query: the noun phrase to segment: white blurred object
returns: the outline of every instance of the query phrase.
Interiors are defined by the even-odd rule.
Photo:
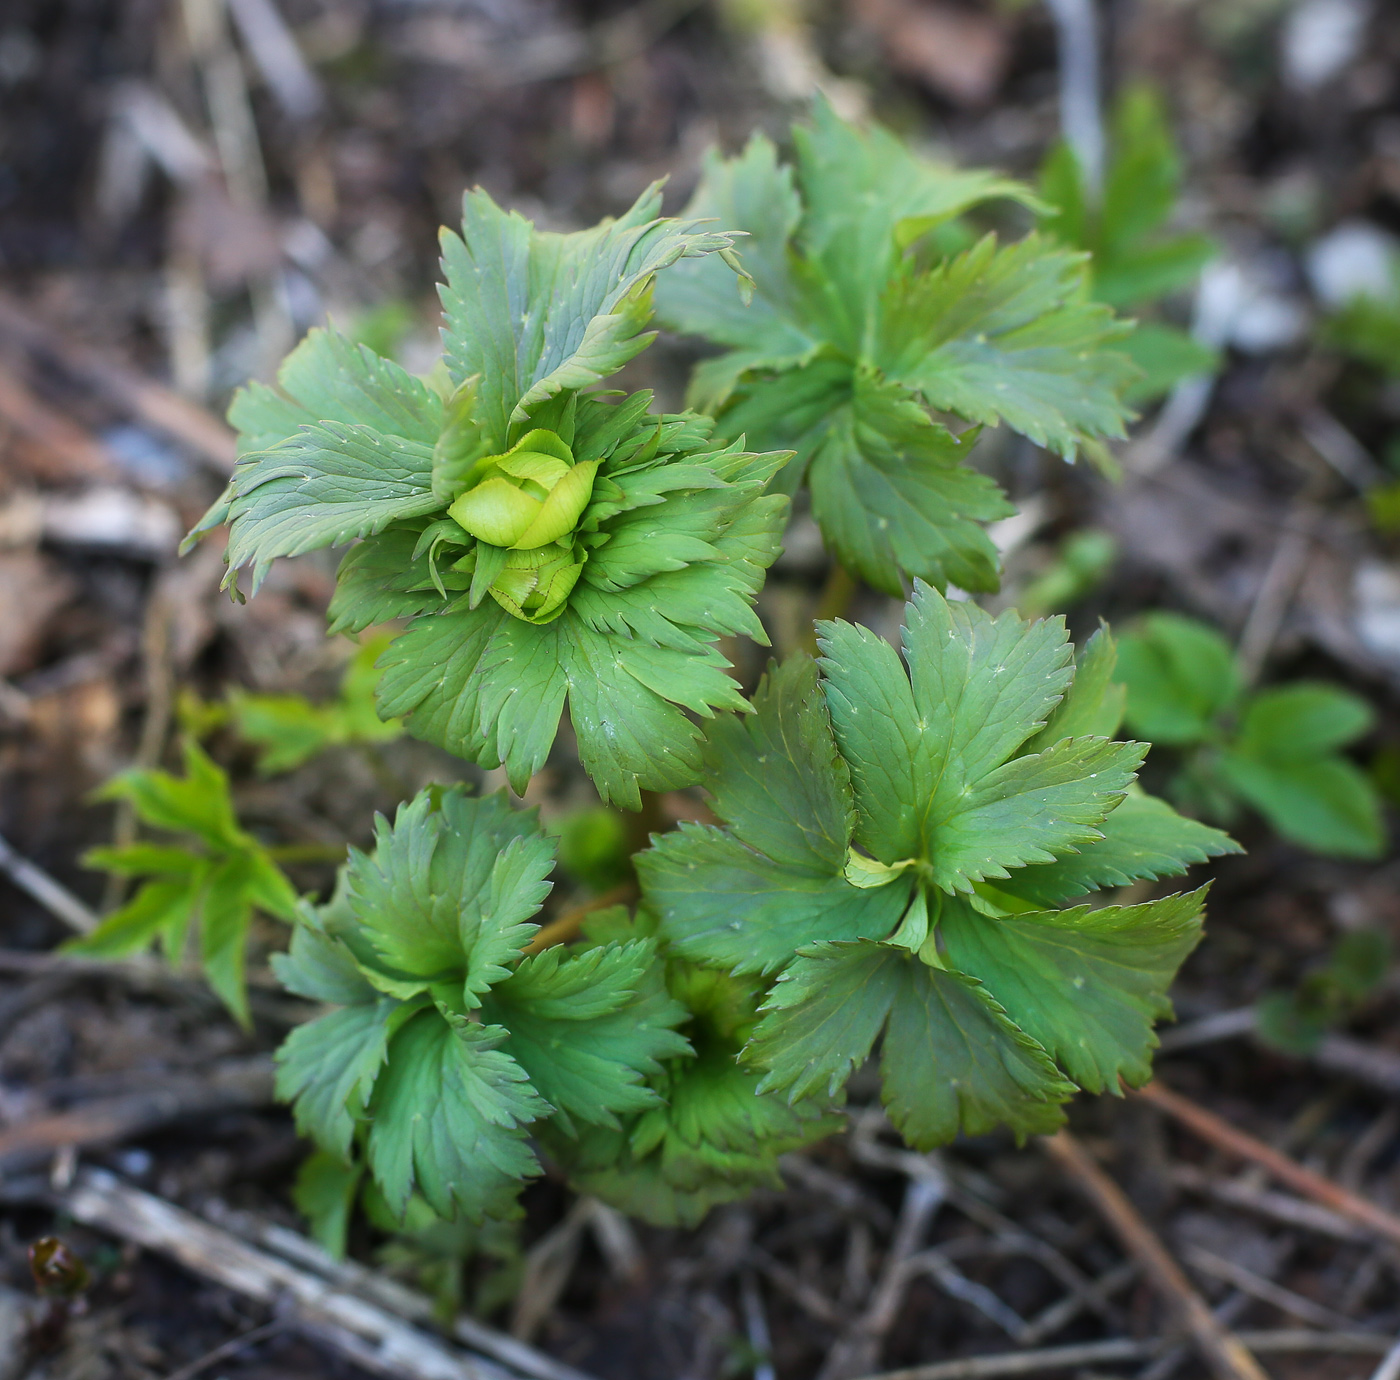
[[[1357,296],[1380,298],[1395,297],[1400,290],[1396,272],[1400,265],[1400,243],[1389,233],[1370,222],[1354,220],[1341,223],[1309,247],[1305,259],[1306,271],[1314,293],[1321,303],[1330,308],[1339,308]]]
[[[1303,0],[1289,14],[1282,30],[1282,68],[1286,84],[1295,90],[1309,91],[1321,86],[1336,76],[1356,58],[1361,51],[1371,11],[1370,0]]]
[[[1198,339],[1217,348],[1230,345],[1247,354],[1260,355],[1286,348],[1301,339],[1308,327],[1308,312],[1297,298],[1276,285],[1267,265],[1259,262],[1221,260],[1206,266],[1202,274],[1196,305],[1192,334]]]
[[[1356,631],[1361,642],[1376,658],[1400,668],[1400,570],[1375,560],[1362,563],[1357,569],[1355,577]]]
[[[74,496],[55,496],[44,500],[43,536],[54,543],[114,549],[160,562],[173,557],[182,533],[182,525],[173,507],[155,498],[112,486],[97,486]]]

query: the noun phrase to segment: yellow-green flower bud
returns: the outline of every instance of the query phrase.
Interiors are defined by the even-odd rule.
[[[560,615],[570,594],[577,582],[588,553],[571,540],[563,540],[543,547],[510,551],[488,588],[491,595],[500,605],[515,616],[534,623],[547,623]],[[474,551],[455,564],[454,569],[475,569],[480,554]]]
[[[517,551],[527,551],[553,544],[573,531],[591,500],[598,461],[575,464],[571,450],[554,432],[538,429],[527,433],[509,452],[479,461],[475,471],[477,482],[450,505],[448,514],[469,534],[491,545]]]

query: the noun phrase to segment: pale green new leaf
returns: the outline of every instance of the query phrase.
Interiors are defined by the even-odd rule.
[[[1081,907],[991,919],[957,903],[945,906],[939,928],[953,965],[980,980],[1022,1030],[1034,1037],[1082,1089],[1119,1094],[1119,1078],[1138,1087],[1151,1076],[1151,1050],[1157,1046],[1153,1023],[1172,1014],[1167,992],[1178,968],[1199,940],[1206,888],[1134,906]]]
[[[733,236],[686,221],[657,219],[661,201],[659,185],[652,185],[623,217],[571,235],[538,231],[520,215],[503,211],[480,189],[464,196],[462,237],[445,230],[442,234],[446,362],[455,382],[479,376],[477,400],[481,421],[493,450],[504,450],[511,425],[523,422],[536,407],[565,390],[585,388],[616,371],[652,340],[643,330],[651,314],[650,291],[654,275],[685,257],[715,253],[733,246]]]

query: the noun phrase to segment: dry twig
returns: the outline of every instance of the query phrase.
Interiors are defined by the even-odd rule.
[[[197,1274],[246,1297],[281,1309],[289,1325],[336,1348],[359,1364],[395,1380],[513,1380],[512,1374],[484,1359],[457,1350],[411,1326],[383,1308],[243,1242],[235,1236],[159,1198],[129,1186],[103,1170],[80,1170],[72,1188],[58,1199],[60,1206],[79,1222],[167,1256]]]
[[[1162,1351],[1164,1343],[1159,1340],[1138,1340],[1123,1338],[1028,1351],[1010,1352],[931,1363],[865,1376],[860,1380],[999,1380],[1003,1377],[1050,1374],[1097,1364],[1151,1359]],[[1377,1334],[1354,1331],[1327,1333],[1301,1329],[1240,1332],[1237,1338],[1259,1354],[1334,1354],[1369,1355],[1380,1354],[1390,1340]]]
[[[100,923],[99,918],[88,906],[35,864],[20,854],[0,835],[0,868],[18,888],[24,891],[60,921],[79,933],[90,933]]]
[[[1256,1138],[1231,1126],[1216,1114],[1154,1081],[1138,1091],[1137,1095],[1170,1115],[1222,1150],[1256,1164],[1297,1191],[1393,1242],[1400,1244],[1400,1218],[1297,1163]]]
[[[1219,1380],[1268,1380],[1265,1374],[1248,1350],[1219,1323],[1171,1255],[1115,1182],[1097,1164],[1074,1136],[1063,1130],[1039,1142],[1059,1166],[1066,1171],[1107,1220],[1127,1250],[1141,1263],[1146,1274],[1189,1332],[1199,1352]]]
[[[202,1077],[167,1076],[141,1092],[93,1100],[70,1111],[33,1118],[0,1131],[0,1171],[8,1173],[41,1165],[63,1148],[86,1148],[122,1142],[192,1116],[271,1105],[273,1098],[273,1072],[270,1058],[258,1057],[219,1064]]]

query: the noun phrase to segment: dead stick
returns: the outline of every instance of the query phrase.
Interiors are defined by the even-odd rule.
[[[269,1106],[273,1099],[273,1072],[270,1058],[256,1057],[231,1061],[202,1078],[166,1077],[148,1091],[94,1100],[65,1112],[36,1117],[0,1130],[0,1172],[9,1173],[45,1163],[56,1152],[66,1147],[86,1148],[114,1144],[137,1137],[192,1116]]]
[[[83,376],[126,411],[193,449],[210,469],[226,477],[236,458],[236,439],[232,431],[213,414],[170,389],[80,345],[35,320],[31,311],[12,299],[0,295],[0,332],[18,341],[29,351],[48,355],[75,374]]]
[[[1163,1352],[1166,1344],[1158,1340],[1114,1339],[970,1357],[913,1366],[864,1376],[860,1380],[1000,1380],[1015,1376],[1040,1376],[1053,1372],[1079,1369],[1087,1365],[1152,1359]],[[1262,1354],[1294,1354],[1381,1355],[1390,1343],[1389,1336],[1353,1330],[1333,1333],[1299,1329],[1241,1332],[1238,1337]]]
[[[251,1246],[169,1202],[129,1186],[103,1170],[84,1169],[60,1202],[76,1221],[170,1257],[193,1272],[256,1301],[286,1308],[292,1326],[340,1345],[342,1338],[356,1361],[396,1380],[510,1380],[510,1373],[488,1361],[452,1348],[364,1299],[336,1290],[333,1286]]]
[[[1171,1116],[1220,1149],[1259,1165],[1276,1178],[1306,1196],[1363,1225],[1389,1241],[1400,1244],[1400,1218],[1299,1164],[1256,1138],[1230,1125],[1214,1113],[1156,1081],[1137,1091],[1137,1095]]]
[[[1202,1356],[1218,1380],[1269,1380],[1266,1374],[1242,1343],[1221,1325],[1164,1245],[1118,1186],[1069,1132],[1062,1130],[1040,1142],[1044,1149],[1073,1179],[1109,1223],[1128,1252],[1137,1259],[1161,1295],[1174,1310]]]

